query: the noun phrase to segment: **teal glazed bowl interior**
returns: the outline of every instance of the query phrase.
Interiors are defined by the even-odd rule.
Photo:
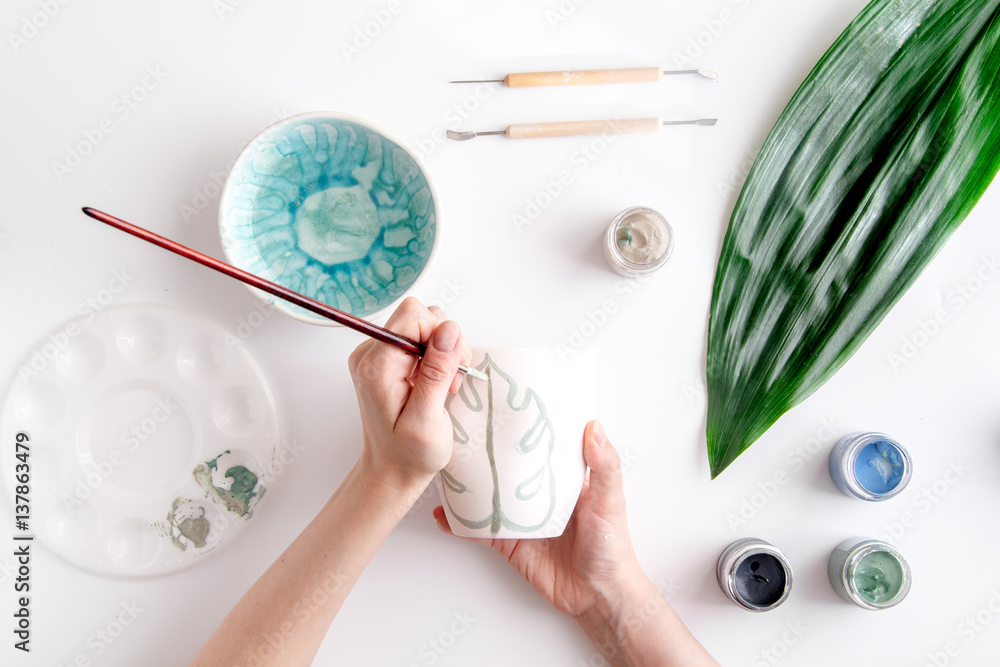
[[[233,265],[339,309],[364,318],[375,319],[391,310],[405,295],[432,260],[437,244],[437,197],[430,181],[406,149],[365,123],[334,112],[318,112],[289,117],[263,130],[239,155],[228,178],[220,203],[220,235],[226,256]],[[333,325],[332,321],[277,299],[274,305],[295,318],[311,323]],[[271,302],[271,296],[253,289],[259,297]]]

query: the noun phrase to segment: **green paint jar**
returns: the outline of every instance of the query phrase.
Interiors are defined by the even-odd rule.
[[[850,538],[839,544],[831,555],[828,568],[829,577],[834,590],[843,598],[865,609],[880,610],[892,607],[900,603],[908,594],[911,584],[911,572],[907,562],[896,548],[884,542],[862,538]]]

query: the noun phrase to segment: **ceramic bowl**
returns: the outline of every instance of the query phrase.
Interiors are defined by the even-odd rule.
[[[391,311],[408,293],[432,261],[439,243],[438,198],[433,184],[408,151],[367,123],[335,112],[314,112],[286,118],[265,129],[246,146],[235,162],[223,192],[220,207],[220,235],[226,257],[231,264],[354,315],[374,320]],[[304,322],[327,325],[334,322],[277,299],[276,308]],[[274,297],[252,289],[261,298],[270,303]]]

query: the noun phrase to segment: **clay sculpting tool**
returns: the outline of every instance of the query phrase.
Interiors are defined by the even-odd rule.
[[[677,75],[694,74],[717,81],[718,76],[715,71],[706,69],[664,70],[658,67],[639,67],[634,68],[575,70],[511,73],[500,79],[457,80],[449,83],[502,83],[509,87],[529,87],[617,83],[650,82],[659,81],[664,75]]]
[[[391,345],[418,357],[422,357],[426,350],[426,346],[361,318],[330,306],[180,244],[130,223],[90,207],[83,207],[83,212],[90,217],[189,259],[265,292],[359,332],[381,342]],[[460,364],[458,371],[487,382],[487,376],[475,369]]]
[[[479,136],[496,135],[504,135],[509,138],[516,139],[607,134],[646,133],[657,132],[662,126],[687,125],[714,126],[718,119],[711,118],[692,120],[661,120],[655,117],[606,120],[570,121],[517,124],[512,124],[503,130],[489,131],[461,131],[447,130],[448,138],[458,141],[465,141]]]

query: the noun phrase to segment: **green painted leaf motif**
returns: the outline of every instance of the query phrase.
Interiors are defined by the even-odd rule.
[[[536,472],[515,487],[515,497],[519,500],[530,500],[539,494],[544,487],[544,476],[547,465],[539,468]]]
[[[543,527],[552,516],[555,506],[555,478],[551,460],[555,442],[554,431],[542,401],[531,387],[519,388],[517,381],[501,369],[488,354],[476,368],[488,376],[488,382],[464,382],[458,394],[449,396],[446,404],[452,419],[454,441],[459,445],[483,442],[492,478],[491,500],[479,504],[484,508],[479,516],[462,516],[451,504],[452,497],[475,492],[469,485],[447,470],[442,471],[444,500],[453,516],[468,528],[477,529],[489,527],[492,535],[497,535],[502,526],[514,532],[529,532]],[[534,499],[541,495],[549,500],[540,511]],[[464,417],[467,423],[462,423],[456,413]],[[531,474],[524,475],[524,469],[532,470]]]
[[[465,493],[469,491],[468,487],[464,484],[460,482],[446,470],[442,470],[441,473],[445,486],[454,493],[458,494]]]
[[[875,0],[857,17],[822,58],[785,109],[762,148],[738,200],[723,245],[715,280],[708,333],[707,379],[708,397],[707,440],[712,477],[716,477],[786,412],[814,392],[851,357],[976,204],[1000,168],[1000,0]]]

